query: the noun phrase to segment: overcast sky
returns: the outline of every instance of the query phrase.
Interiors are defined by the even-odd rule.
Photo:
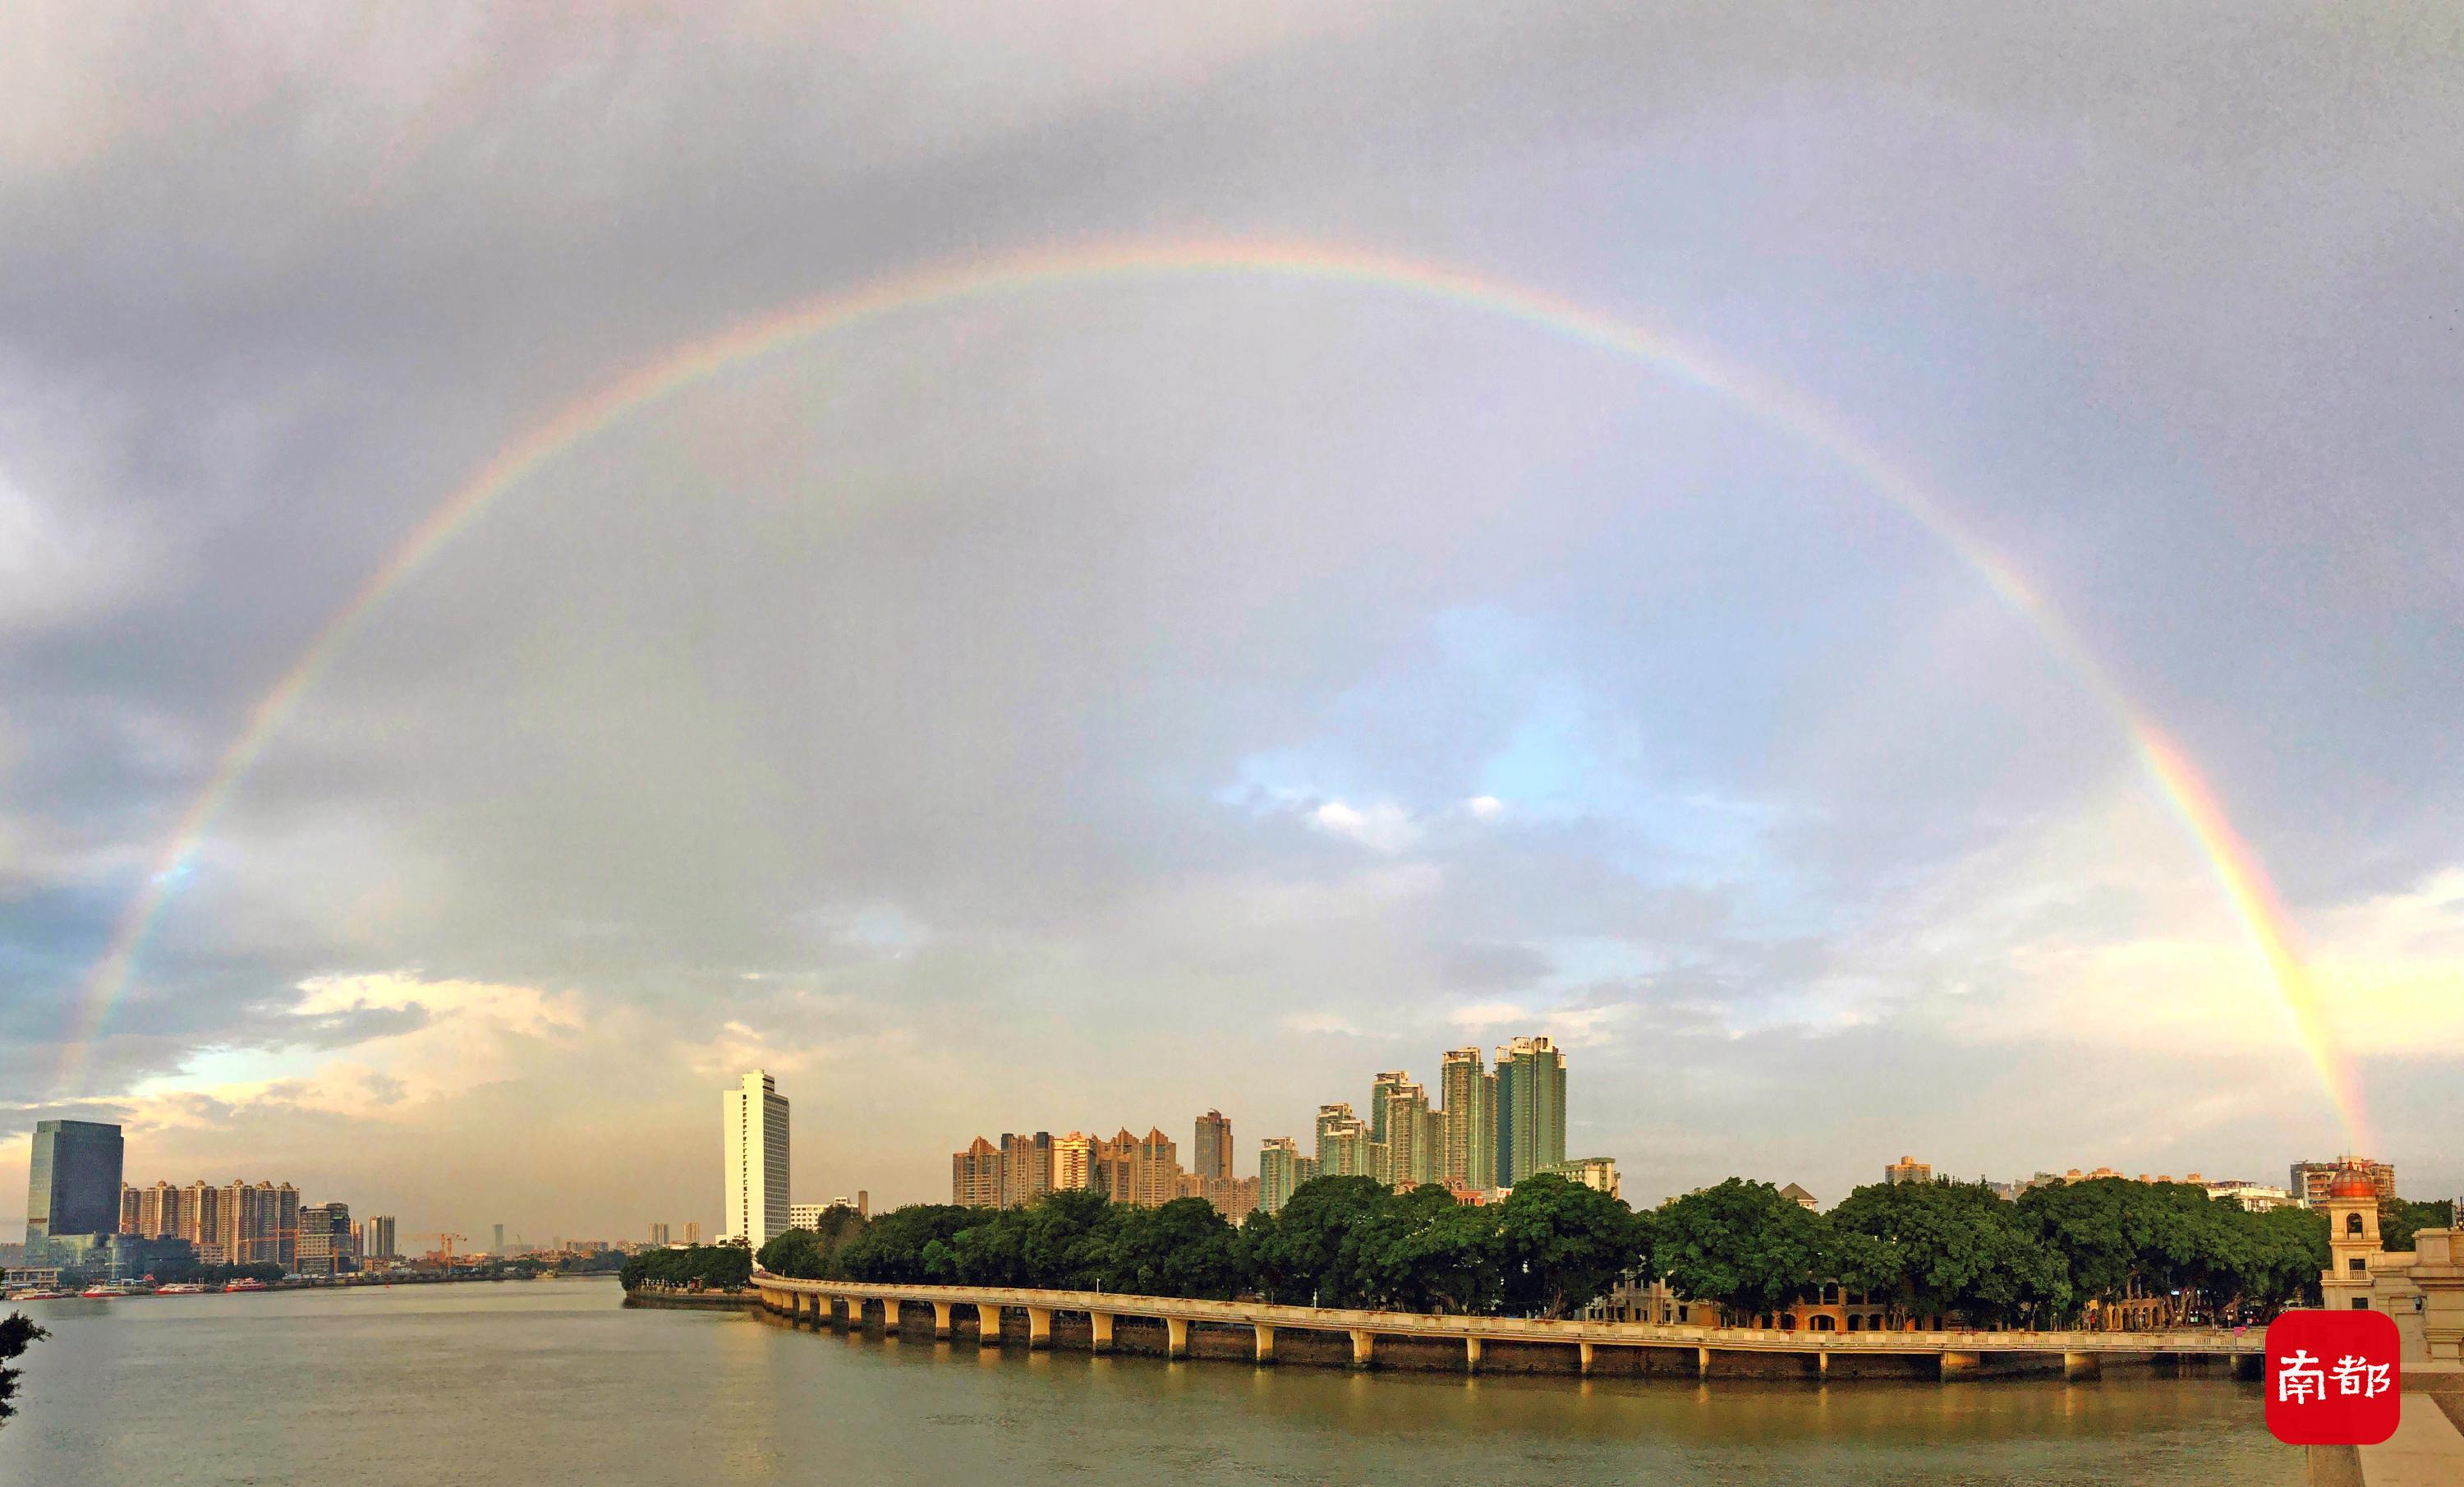
[[[2096,1166],[2274,1180],[2347,1138],[2235,912],[2101,696],[1958,554],[1803,431],[1687,380],[1517,319],[1386,286],[1232,272],[1033,282],[792,342],[621,418],[538,466],[368,615],[212,817],[72,1086],[80,989],[253,707],[450,492],[568,402],[727,326],[923,269],[1097,243],[1278,242],[1440,261],[1680,338],[1854,431],[2027,581],[2198,767],[2282,896],[2365,1095],[2369,1142],[2421,1197],[2464,1187],[2464,47],[2453,7],[1010,6],[567,8],[131,7],[32,0],[0,15],[0,1210],[17,1213],[32,1121],[66,1114],[123,1121],[132,1182],[282,1178],[418,1229],[619,1237],[719,1215],[717,1091],[759,1063],[794,1101],[795,1197],[943,1198],[950,1151],[977,1134],[1232,1121],[1241,1160],[1394,1067],[1434,1082],[1443,1049],[1546,1032],[1570,1050],[1571,1147],[1617,1158],[1639,1203],[1741,1172],[1837,1196],[1904,1152],[1963,1176]]]

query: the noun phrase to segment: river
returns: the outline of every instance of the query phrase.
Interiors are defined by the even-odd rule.
[[[0,1430],[0,1482],[14,1487],[177,1487],[211,1483],[502,1487],[514,1483],[1156,1482],[1661,1483],[2301,1483],[2303,1456],[2264,1434],[2256,1387],[2222,1380],[1992,1381],[1947,1386],[1485,1378],[1192,1363],[838,1337],[741,1314],[625,1309],[611,1281],[568,1280],[25,1304],[55,1336],[28,1353],[20,1415]]]

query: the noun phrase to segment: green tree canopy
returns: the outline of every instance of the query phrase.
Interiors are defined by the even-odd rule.
[[[1393,1196],[1379,1182],[1364,1177],[1319,1178],[1299,1187],[1269,1224],[1261,1225],[1250,1246],[1252,1277],[1268,1299],[1332,1307],[1372,1305],[1370,1288],[1362,1282],[1359,1234]]]
[[[1715,1302],[1738,1317],[1774,1311],[1809,1294],[1830,1269],[1831,1229],[1823,1218],[1785,1197],[1770,1183],[1731,1178],[1717,1186],[1674,1200],[1656,1213],[1652,1258],[1678,1296]]]
[[[2413,1247],[2413,1233],[2420,1229],[2437,1229],[2451,1227],[2454,1221],[2453,1201],[2417,1202],[2397,1198],[2382,1206],[2379,1219],[2383,1246],[2389,1251],[2410,1251]]]
[[[5,1422],[14,1411],[13,1400],[19,1386],[21,1369],[7,1365],[25,1353],[32,1343],[48,1336],[46,1331],[19,1313],[12,1313],[0,1321],[0,1422]]]
[[[935,1281],[951,1283],[957,1269],[949,1257],[947,1240],[984,1216],[986,1211],[950,1205],[911,1205],[878,1215],[838,1254],[838,1265],[845,1278],[867,1282]],[[927,1266],[924,1254],[929,1245],[941,1244],[940,1270],[936,1273]]]
[[[2069,1300],[2069,1272],[2013,1206],[1985,1185],[1939,1181],[1910,1184],[1878,1184],[1857,1188],[1832,1211],[1835,1273],[1844,1286],[1885,1300],[1903,1317],[1960,1313],[1976,1321],[1998,1322],[2058,1313]]]
[[[765,1243],[755,1256],[761,1269],[773,1275],[803,1279],[824,1278],[827,1273],[827,1255],[818,1236],[812,1232],[801,1229],[790,1229]]]
[[[1238,1235],[1210,1202],[1194,1197],[1174,1200],[1151,1210],[1133,1210],[1113,1245],[1113,1289],[1147,1295],[1227,1299],[1247,1288]]]
[[[1519,1182],[1497,1210],[1497,1252],[1502,1271],[1505,1307],[1519,1314],[1557,1318],[1583,1307],[1605,1293],[1625,1273],[1649,1270],[1652,1223],[1617,1198],[1556,1174],[1543,1173]]]

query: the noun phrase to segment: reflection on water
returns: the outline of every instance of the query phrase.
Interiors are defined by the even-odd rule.
[[[1010,1479],[1145,1482],[1175,1476],[1212,1481],[1986,1483],[2300,1482],[2303,1457],[2264,1435],[2255,1387],[2221,1380],[2005,1381],[1947,1386],[1483,1378],[1093,1357],[799,1332],[744,1315],[622,1310],[612,1283],[575,1281],[31,1304],[55,1336],[30,1354],[24,1413],[0,1432],[0,1482],[69,1487],[112,1483],[419,1483],[594,1480],[601,1483],[939,1481],[983,1473]]]

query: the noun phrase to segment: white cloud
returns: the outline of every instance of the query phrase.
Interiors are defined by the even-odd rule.
[[[1494,819],[1503,814],[1506,809],[1504,802],[1494,796],[1483,795],[1468,798],[1464,803],[1464,809],[1476,819],[1485,821]]]
[[[1310,813],[1309,820],[1316,829],[1353,841],[1385,854],[1395,854],[1417,845],[1422,834],[1419,828],[1402,808],[1390,802],[1377,803],[1362,810],[1338,799],[1327,801]]]
[[[132,518],[121,512],[120,524],[108,532],[94,523],[70,522],[0,472],[0,633],[55,624],[98,609],[137,583],[143,566],[129,541]]]
[[[1340,1015],[1331,1012],[1289,1013],[1280,1019],[1280,1027],[1287,1032],[1301,1033],[1338,1034],[1348,1036],[1360,1036],[1360,1031]]]
[[[148,1081],[131,1093],[135,1124],[192,1125],[227,1112],[257,1105],[382,1119],[407,1119],[429,1105],[517,1076],[539,1048],[570,1045],[584,1030],[583,1002],[576,991],[552,992],[534,987],[453,980],[425,981],[407,971],[309,979],[291,1013],[303,1023],[297,1042],[270,1049],[209,1051],[190,1059],[181,1073]],[[322,1026],[349,1030],[353,1019],[385,1012],[414,1016],[372,1019],[369,1034],[328,1051],[314,1047]]]
[[[1482,1003],[1457,1008],[1448,1014],[1448,1021],[1458,1026],[1476,1029],[1527,1021],[1529,1014],[1519,1005],[1507,1003]]]
[[[1632,1009],[1623,1003],[1533,1010],[1514,1002],[1487,1002],[1458,1007],[1447,1013],[1447,1023],[1483,1034],[1493,1029],[1506,1035],[1548,1035],[1562,1048],[1595,1047],[1609,1040],[1609,1025],[1626,1016]]]

